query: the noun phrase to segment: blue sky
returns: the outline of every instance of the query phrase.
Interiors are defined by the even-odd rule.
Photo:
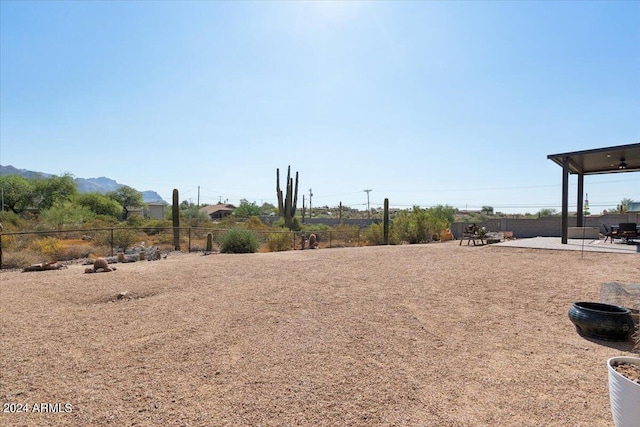
[[[181,199],[197,200],[199,186],[201,203],[250,201],[276,203],[275,168],[285,175],[288,164],[300,174],[300,199],[313,189],[313,205],[365,207],[369,188],[371,206],[381,206],[386,196],[393,207],[448,205],[475,210],[488,205],[501,212],[533,212],[561,205],[561,169],[546,157],[552,154],[640,142],[640,1],[578,2],[335,2],[1,1],[0,6],[0,165],[86,178],[105,176],[140,190],[155,190],[169,202],[173,188],[179,188]],[[593,213],[614,207],[622,198],[640,199],[640,173],[586,176],[585,185]],[[570,203],[575,206],[575,177],[571,177]]]

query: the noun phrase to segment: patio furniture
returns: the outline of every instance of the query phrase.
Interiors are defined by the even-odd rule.
[[[633,243],[633,239],[638,237],[638,228],[636,223],[620,223],[618,227],[618,235],[624,243]]]
[[[483,229],[482,231],[474,224],[470,226],[465,227],[460,240],[460,246],[463,240],[467,240],[467,246],[472,240],[474,245],[475,247],[478,239],[483,246],[485,243],[485,235],[486,233]]]
[[[608,239],[609,239],[611,243],[613,243],[613,239],[616,238],[618,234],[617,231],[610,228],[605,224],[603,224],[603,228],[605,232],[603,234],[605,237],[605,244]]]

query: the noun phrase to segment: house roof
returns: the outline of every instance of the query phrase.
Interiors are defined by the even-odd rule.
[[[568,158],[569,172],[572,174],[582,174],[584,175],[629,172],[640,171],[640,143],[631,144],[566,153],[548,155],[547,157],[562,167],[564,158]]]
[[[227,204],[220,203],[213,205],[208,205],[200,208],[198,212],[203,212],[207,214],[208,215],[210,215],[217,212],[227,212],[235,210],[237,208],[233,205],[231,204]]]

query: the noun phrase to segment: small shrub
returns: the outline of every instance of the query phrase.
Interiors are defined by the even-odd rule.
[[[243,223],[243,227],[247,229],[256,230],[263,230],[268,229],[268,226],[267,226],[261,221],[259,217],[255,216],[251,216]]]
[[[273,252],[284,251],[291,249],[291,237],[290,233],[269,233],[267,241],[267,246],[269,250]]]
[[[155,236],[158,244],[165,244],[172,245],[173,243],[173,233],[171,230],[167,231],[165,230]]]
[[[62,241],[58,239],[50,237],[46,237],[40,239],[34,240],[30,245],[30,249],[40,253],[51,260],[55,261],[62,258],[65,252],[66,247]]]
[[[143,231],[148,235],[156,235],[165,232],[168,228],[172,227],[172,221],[168,220],[161,220],[155,219],[153,220],[148,220],[144,222],[143,227]],[[169,229],[168,232],[173,233]]]
[[[369,227],[365,229],[363,238],[371,245],[384,245],[384,227],[382,223],[372,223]]]
[[[218,240],[220,247],[220,252],[225,253],[255,253],[259,247],[259,243],[256,235],[252,231],[238,228],[232,228],[220,236]]]
[[[23,251],[5,253],[3,254],[2,263],[2,269],[17,268],[22,268],[38,263],[42,262],[41,255],[37,252],[33,250],[21,250]]]
[[[133,245],[141,240],[138,235],[134,230],[126,229],[119,230],[114,230],[114,247],[120,247],[126,249],[132,247]]]
[[[110,250],[100,249],[90,245],[67,245],[64,253],[57,260],[68,260],[86,258],[91,254],[106,252],[107,254]]]
[[[128,226],[135,227],[139,227],[141,226],[143,222],[143,218],[140,216],[136,214],[129,214],[127,218],[126,222]]]

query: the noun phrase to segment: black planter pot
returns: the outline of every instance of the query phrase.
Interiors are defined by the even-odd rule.
[[[569,312],[569,318],[574,323],[579,334],[583,336],[605,340],[616,341],[624,341],[628,339],[630,334],[634,329],[635,324],[633,318],[629,309],[613,305],[593,302],[574,302]]]

